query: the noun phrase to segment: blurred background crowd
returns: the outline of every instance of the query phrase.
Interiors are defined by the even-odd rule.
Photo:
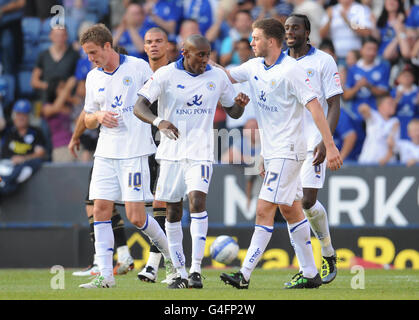
[[[92,67],[78,42],[79,35],[94,23],[104,23],[114,34],[114,45],[122,46],[131,55],[147,59],[144,49],[144,34],[151,27],[159,26],[169,34],[168,56],[172,62],[180,57],[183,40],[196,32],[204,35],[212,42],[212,59],[227,68],[243,63],[254,56],[250,45],[253,20],[271,16],[283,22],[292,13],[306,14],[311,22],[310,44],[333,55],[337,63],[344,92],[342,99],[342,112],[334,137],[346,163],[377,164],[382,165],[396,163],[411,166],[419,162],[419,97],[418,93],[419,59],[419,0],[187,0],[183,1],[161,0],[130,1],[126,0],[0,0],[0,113],[1,159],[15,166],[28,163],[35,169],[44,161],[60,162],[91,161],[98,135],[97,130],[86,130],[81,139],[81,150],[76,159],[67,148],[76,120],[84,104],[85,91],[84,82],[87,74]],[[249,164],[247,157],[257,155],[260,149],[256,122],[250,105],[240,120],[229,119],[221,109],[217,110],[213,128],[230,130],[234,128],[243,134],[240,143],[232,143],[220,151],[217,158],[224,163],[233,161],[232,153],[239,152],[242,162]],[[246,84],[237,86],[238,91],[247,91]],[[0,169],[0,176],[5,174],[7,166]],[[51,28],[64,23],[65,28]]]

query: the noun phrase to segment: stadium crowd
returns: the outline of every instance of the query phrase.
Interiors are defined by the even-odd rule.
[[[172,62],[180,56],[183,42],[189,35],[200,33],[210,41],[212,46],[212,60],[228,68],[242,63],[253,57],[251,42],[252,23],[259,18],[274,17],[283,22],[292,13],[307,14],[311,23],[310,43],[332,55],[338,64],[339,72],[335,80],[341,82],[344,89],[341,114],[334,138],[344,160],[366,164],[402,163],[410,166],[419,163],[419,93],[418,89],[419,65],[419,2],[414,0],[236,0],[146,0],[140,1],[117,0],[0,0],[0,108],[1,162],[16,165],[28,162],[36,169],[38,162],[33,159],[56,162],[91,161],[98,136],[98,130],[87,130],[80,139],[80,152],[76,158],[68,147],[76,120],[84,105],[86,74],[93,68],[78,42],[79,34],[95,23],[103,23],[114,33],[114,46],[124,47],[128,54],[148,60],[144,50],[144,33],[152,27],[159,26],[168,33],[170,42],[168,54]],[[225,163],[232,162],[234,150],[239,150],[242,163],[249,164],[248,156],[255,156],[260,148],[256,131],[257,127],[252,111],[251,102],[242,118],[231,121],[220,107],[215,115],[214,128],[230,130],[236,128],[241,134],[243,143],[218,150],[218,161]],[[242,84],[236,90],[246,92],[246,87]],[[8,169],[0,166],[2,172]]]

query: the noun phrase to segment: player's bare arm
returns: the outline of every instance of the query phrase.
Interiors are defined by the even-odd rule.
[[[320,104],[316,98],[307,103],[306,107],[311,113],[314,121],[321,134],[326,149],[326,153],[327,163],[328,168],[334,171],[339,169],[343,163],[339,152],[334,143],[332,135],[322,108]]]
[[[67,146],[70,152],[73,156],[73,157],[77,158],[77,154],[75,150],[79,151],[80,149],[80,138],[84,131],[86,130],[85,119],[86,111],[82,110],[77,120],[75,128],[73,134],[69,143],[68,146]]]
[[[106,127],[110,128],[114,128],[118,126],[118,120],[114,117],[118,115],[118,114],[113,112],[107,111],[97,111],[93,113],[86,113],[85,118],[85,124],[88,129],[93,129],[97,128],[100,124]]]
[[[333,136],[339,120],[340,114],[340,99],[341,95],[338,94],[327,99],[328,107],[327,121],[329,125],[330,130]],[[320,165],[325,160],[326,156],[326,149],[322,140],[314,149],[314,155],[313,166]]]
[[[149,100],[143,96],[139,96],[139,97],[134,107],[134,115],[141,120],[147,123],[154,125],[169,138],[175,140],[179,137],[179,131],[171,122],[164,120],[159,119],[156,115],[153,114],[150,108],[151,104]],[[159,124],[154,122],[159,121]]]
[[[237,119],[241,117],[244,111],[245,107],[248,103],[250,101],[249,97],[245,94],[241,92],[235,97],[235,102],[233,106],[229,108],[223,108],[227,114],[231,117],[235,119]]]
[[[237,81],[232,77],[231,76],[229,71],[224,67],[218,64],[212,60],[210,60],[209,59],[208,64],[214,67],[220,68],[221,69],[225,72],[229,79],[230,79],[231,83],[237,83]]]

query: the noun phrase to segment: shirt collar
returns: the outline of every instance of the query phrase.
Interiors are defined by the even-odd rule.
[[[184,63],[183,65],[184,59],[184,57],[181,58],[175,62],[175,66],[177,69],[185,71],[185,72],[194,77],[195,77],[201,74],[195,74],[188,72],[184,67]],[[205,71],[211,70],[212,68],[208,63]]]
[[[310,45],[309,45],[310,47],[307,53],[305,53],[307,54],[296,59],[297,60],[303,59],[305,57],[311,55],[315,53],[316,48]],[[290,50],[289,47],[286,51],[286,55],[290,55]]]
[[[276,65],[280,64],[285,57],[285,54],[282,52],[281,52],[278,58],[274,64],[268,67],[267,67],[265,63],[265,59],[262,60],[262,62],[264,66],[265,70],[269,70],[270,69]]]
[[[120,54],[119,55],[119,66],[111,73],[104,71],[104,69],[102,68],[98,68],[98,70],[104,72],[104,73],[109,75],[113,75],[126,60],[126,55]]]

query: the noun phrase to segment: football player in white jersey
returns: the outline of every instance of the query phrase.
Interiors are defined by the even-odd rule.
[[[311,25],[307,15],[291,14],[285,22],[285,38],[288,48],[286,54],[296,59],[299,65],[303,66],[327,118],[332,135],[336,128],[340,114],[340,97],[343,92],[336,63],[332,56],[310,45],[309,40]],[[318,190],[323,187],[326,171],[326,151],[321,135],[314,122],[309,111],[305,109],[304,124],[305,137],[307,144],[307,156],[303,164],[300,175],[303,189],[302,205],[304,213],[307,218],[316,237],[320,242],[323,259],[320,276],[323,284],[330,283],[337,275],[336,262],[336,254],[331,242],[326,210],[317,199]],[[301,270],[293,278],[293,282],[302,276]]]
[[[322,283],[315,264],[310,239],[310,228],[301,206],[302,190],[299,174],[307,152],[303,128],[304,108],[310,111],[324,141],[328,167],[333,170],[339,169],[343,162],[335,145],[322,108],[304,70],[295,60],[282,52],[282,43],[286,34],[283,25],[275,19],[262,19],[254,22],[251,43],[256,57],[239,66],[228,71],[232,81],[237,82],[249,81],[254,95],[257,99],[255,106],[256,119],[261,130],[262,154],[264,161],[264,180],[257,203],[255,231],[240,271],[230,274],[222,273],[221,280],[239,289],[248,289],[251,274],[262,256],[271,237],[273,230],[275,212],[278,206],[288,225],[289,234],[297,257],[303,271],[303,276],[296,282],[284,288],[318,288]]]
[[[166,232],[173,264],[178,271],[179,277],[167,287],[172,289],[187,288],[202,288],[201,263],[203,259],[208,226],[208,215],[206,209],[206,199],[212,174],[212,164],[214,157],[214,142],[213,123],[216,107],[219,100],[228,114],[234,118],[240,118],[249,99],[245,94],[240,93],[236,96],[233,86],[225,73],[221,70],[207,65],[212,48],[207,39],[200,35],[192,35],[185,41],[182,59],[158,69],[152,77],[139,92],[139,98],[133,111],[138,118],[157,127],[163,134],[155,157],[160,161],[160,172],[157,184],[155,199],[167,202]],[[192,242],[192,261],[188,276],[186,270],[182,242],[183,237],[181,222],[183,208],[182,205],[184,194],[188,194],[191,223],[190,227]],[[153,115],[149,107],[156,100],[158,100],[158,116]]]
[[[109,288],[115,285],[113,274],[113,262],[114,238],[111,222],[112,211],[114,202],[124,202],[127,216],[130,222],[146,234],[150,239],[161,251],[167,260],[171,260],[168,250],[167,239],[163,231],[153,217],[146,215],[144,202],[154,200],[150,190],[150,181],[148,163],[148,155],[154,153],[156,148],[151,135],[150,126],[140,121],[134,116],[133,111],[137,92],[149,78],[152,72],[148,64],[143,60],[134,57],[118,54],[112,47],[112,34],[103,24],[93,26],[82,34],[80,42],[90,61],[94,63],[96,67],[89,72],[86,79],[85,122],[87,128],[92,129],[101,125],[95,156],[89,193],[90,199],[94,201],[93,213],[94,217],[95,250],[100,273],[95,279],[88,283],[80,285],[81,288]],[[141,136],[141,143],[137,141]]]

